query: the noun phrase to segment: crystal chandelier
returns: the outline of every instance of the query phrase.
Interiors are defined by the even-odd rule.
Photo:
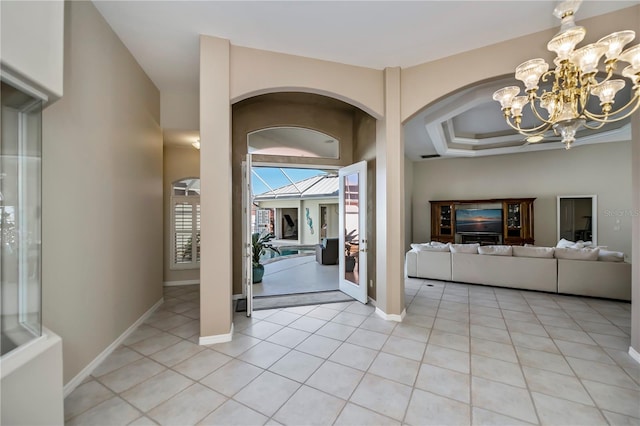
[[[608,123],[622,120],[630,116],[640,105],[640,43],[623,51],[624,46],[635,38],[635,32],[631,30],[615,32],[602,38],[596,42],[577,49],[576,45],[584,39],[586,32],[584,27],[575,25],[574,15],[583,0],[574,0],[561,2],[554,10],[554,15],[562,21],[560,32],[549,41],[547,49],[558,54],[554,61],[556,68],[551,70],[543,58],[531,59],[516,67],[515,78],[524,83],[526,95],[519,96],[521,89],[516,86],[509,86],[494,92],[493,99],[499,102],[507,123],[531,142],[542,140],[548,130],[553,129],[554,133],[561,136],[566,149],[570,148],[580,127],[596,130]],[[618,62],[630,63],[622,71],[622,76],[629,80],[632,85],[630,99],[627,104],[614,110],[615,95],[629,82],[623,79],[613,78]],[[523,109],[527,104],[539,124],[529,128],[521,128]],[[599,98],[600,111],[587,110],[589,99],[592,95]],[[550,90],[537,91],[539,81],[552,83]],[[605,69],[606,75],[597,79],[599,67]],[[599,64],[604,55],[604,68]]]

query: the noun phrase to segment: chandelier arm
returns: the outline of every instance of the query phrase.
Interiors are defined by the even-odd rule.
[[[511,122],[509,118],[505,118],[508,125],[519,133],[526,136],[532,136],[538,134],[542,134],[552,126],[552,123],[544,123],[537,127],[529,129],[524,129],[520,127],[515,125]]]
[[[532,99],[530,103],[531,109],[533,112],[537,119],[546,124],[553,124],[554,122],[550,116],[549,119],[544,119],[539,113],[535,105],[535,99]]]
[[[596,114],[589,111],[585,109],[583,113],[586,117],[599,122],[603,121],[608,122],[615,122],[624,119],[628,117],[636,111],[640,105],[640,89],[630,100],[627,104],[615,111],[603,114]],[[624,113],[625,114],[621,116],[612,118],[622,113]],[[631,109],[625,113],[626,109],[631,107]]]
[[[586,128],[592,130],[597,130],[601,128],[607,123],[609,122],[605,121],[600,121],[598,125],[594,126],[591,126],[586,123],[586,122],[582,125]]]

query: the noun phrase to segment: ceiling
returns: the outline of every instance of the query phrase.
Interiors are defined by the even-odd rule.
[[[198,92],[199,50],[199,35],[203,34],[225,38],[236,45],[379,69],[396,66],[408,67],[558,26],[558,20],[551,15],[556,2],[545,1],[231,1],[103,1],[94,0],[94,4],[161,92]],[[438,151],[428,138],[424,113],[405,126],[405,145],[410,159]],[[599,15],[635,5],[640,1],[584,1],[577,15],[578,20]],[[194,139],[181,134],[170,134],[174,141]],[[467,126],[463,133],[487,133],[486,129],[475,131]],[[463,37],[458,33],[464,28]]]

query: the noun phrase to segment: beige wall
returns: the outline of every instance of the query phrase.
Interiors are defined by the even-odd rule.
[[[383,115],[384,105],[382,88],[383,84],[382,71],[314,59],[236,46],[232,46],[231,79],[230,97],[233,103],[261,94],[276,92],[306,92],[329,96],[351,104],[378,118]],[[259,70],[260,78],[256,78],[256,70]]]
[[[0,44],[2,69],[28,82],[48,95],[52,101],[63,95],[63,67],[64,1],[1,1],[0,6],[1,25]]]
[[[471,199],[518,197],[536,197],[534,205],[534,223],[536,245],[554,246],[557,241],[556,214],[556,196],[561,195],[598,195],[598,244],[607,246],[612,250],[623,251],[628,257],[631,253],[631,220],[629,216],[617,217],[614,212],[631,210],[631,142],[620,142],[604,144],[576,146],[570,150],[557,150],[467,159],[441,159],[414,163],[413,220],[413,242],[421,242],[430,240],[430,200]],[[620,230],[615,230],[615,226],[620,226]]]
[[[166,283],[199,280],[200,276],[199,268],[193,269],[171,269],[171,200],[172,192],[171,187],[173,182],[186,178],[199,178],[200,174],[200,152],[190,145],[188,146],[165,146],[163,152],[163,206],[164,218],[163,222],[164,236],[164,260],[163,281]]]
[[[65,384],[74,377],[162,297],[162,137],[159,125],[159,92],[132,56],[90,2],[67,2],[65,13],[65,91],[62,99],[43,112],[43,324],[63,338]]]
[[[230,90],[230,45],[228,40],[205,36],[200,36],[200,95],[199,99],[201,148],[200,152],[201,204],[201,256],[200,279],[200,343],[209,344],[231,340],[232,322],[233,244],[232,207],[231,130],[231,108],[228,95]]]

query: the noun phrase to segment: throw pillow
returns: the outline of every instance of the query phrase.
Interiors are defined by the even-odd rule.
[[[480,244],[476,243],[472,244],[450,244],[450,251],[453,253],[463,253],[476,254],[478,253],[478,249],[480,246]]]
[[[559,248],[568,248],[573,247],[576,243],[572,241],[567,240],[563,238],[557,243],[556,247]]]
[[[450,252],[450,249],[448,244],[443,244],[445,245],[441,245],[433,246],[434,245],[424,247],[420,250],[418,251],[437,252]]]
[[[430,247],[430,243],[414,243],[410,244],[411,248],[416,251],[420,251],[427,247]]]
[[[487,246],[482,246],[478,247],[478,253],[484,255],[507,256],[512,256],[512,246],[506,245],[489,245]]]

